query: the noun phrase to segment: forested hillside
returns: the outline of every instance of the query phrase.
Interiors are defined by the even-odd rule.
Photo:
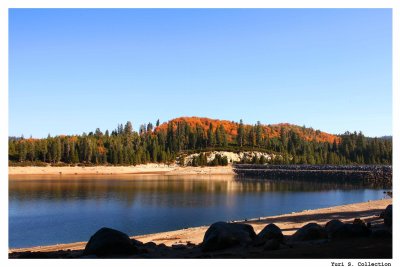
[[[40,139],[17,137],[9,137],[9,165],[26,165],[46,163],[57,164],[83,164],[87,165],[98,164],[130,165],[143,164],[151,162],[173,163],[182,153],[189,154],[193,152],[210,151],[262,151],[277,155],[270,163],[289,164],[392,164],[392,140],[387,138],[369,138],[360,133],[351,133],[347,132],[341,135],[333,135],[309,128],[289,124],[263,125],[259,123],[255,125],[246,125],[241,122],[234,122],[194,117],[181,117],[162,124],[157,121],[155,126],[151,123],[140,126],[139,132],[134,131],[132,123],[128,121],[125,125],[119,124],[116,130],[102,132],[99,128],[92,132],[72,136],[64,135]]]

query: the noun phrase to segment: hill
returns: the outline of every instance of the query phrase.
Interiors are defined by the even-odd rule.
[[[121,123],[111,133],[107,130],[103,133],[100,129],[80,135],[63,135],[39,139],[9,138],[9,165],[44,165],[48,164],[59,165],[73,165],[77,164],[90,165],[133,165],[151,163],[172,163],[177,161],[181,164],[186,164],[184,156],[193,155],[189,164],[193,166],[218,165],[225,165],[237,158],[243,163],[302,164],[392,164],[392,143],[391,139],[373,138],[367,138],[361,132],[355,133],[346,132],[340,135],[334,135],[310,128],[285,123],[270,125],[263,125],[259,123],[252,125],[246,125],[240,122],[194,117],[181,117],[169,121],[154,128],[152,124],[141,125],[139,132],[134,131],[132,123],[128,121],[124,127]],[[214,154],[216,157],[210,157],[210,152],[227,152]],[[258,152],[247,156],[243,152]],[[228,154],[232,151],[238,155]],[[232,155],[229,161],[227,155]]]
[[[295,125],[287,123],[282,123],[278,124],[266,125],[261,125],[264,130],[262,137],[275,138],[280,138],[282,131],[287,132],[293,132],[297,134],[299,138],[305,141],[312,141],[334,143],[335,139],[338,144],[340,141],[340,137],[336,135],[331,134],[310,128]],[[184,123],[188,125],[192,128],[200,127],[207,131],[209,130],[211,123],[214,129],[218,128],[221,124],[223,126],[227,134],[228,142],[233,142],[237,136],[238,132],[239,124],[238,122],[229,121],[225,120],[213,119],[202,117],[180,117],[171,120],[162,124],[154,130],[159,131],[166,131],[168,127],[168,124],[172,124],[175,130],[179,123]],[[245,131],[249,132],[252,126],[253,125],[244,125]]]

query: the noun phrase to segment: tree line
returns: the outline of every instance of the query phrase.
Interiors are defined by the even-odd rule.
[[[216,126],[211,122],[208,126],[208,130],[200,125],[192,126],[185,121],[177,122],[170,121],[165,128],[160,129],[158,120],[155,127],[150,123],[141,125],[138,132],[134,131],[132,123],[128,121],[125,125],[120,124],[110,133],[107,129],[104,133],[98,128],[93,132],[70,136],[57,136],[38,139],[19,137],[9,137],[9,164],[69,164],[102,165],[108,164],[117,165],[133,165],[151,163],[173,163],[183,154],[189,154],[193,152],[218,151],[224,150],[231,151],[245,151],[249,150],[266,152],[277,155],[271,162],[264,159],[248,159],[253,163],[300,164],[392,164],[392,140],[387,138],[367,138],[360,132],[347,132],[338,136],[340,141],[328,142],[319,142],[315,140],[307,140],[294,130],[282,127],[278,136],[269,136],[264,126],[259,123],[252,125],[244,125],[242,121],[234,124],[238,133],[234,136],[228,134],[222,124]],[[204,166],[204,156],[195,159],[194,166]],[[217,158],[211,165],[227,165],[226,160]],[[312,129],[303,127],[302,131],[311,131]]]

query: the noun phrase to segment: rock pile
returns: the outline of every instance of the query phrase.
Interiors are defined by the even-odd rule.
[[[249,177],[255,177],[271,179],[299,179],[325,181],[337,181],[358,182],[356,181],[368,182],[372,184],[383,184],[388,186],[392,184],[392,166],[370,165],[343,165],[339,166],[335,165],[281,165],[259,164],[234,164],[234,171],[238,176]]]

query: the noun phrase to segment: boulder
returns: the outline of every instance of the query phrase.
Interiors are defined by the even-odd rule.
[[[280,228],[274,224],[272,223],[270,224],[268,224],[257,236],[254,241],[254,245],[257,246],[263,245],[264,244],[269,240],[276,240],[280,243],[282,242],[284,237]]]
[[[327,238],[327,233],[325,229],[321,226],[315,223],[308,223],[308,224],[302,227],[295,232],[292,236],[290,240],[293,241],[307,241],[312,240],[323,239]]]
[[[384,224],[389,227],[392,227],[392,205],[388,205],[385,210],[384,213]]]
[[[332,238],[336,239],[349,238],[364,237],[369,236],[371,231],[365,224],[361,224],[357,223],[358,224],[344,224],[331,233]]]
[[[385,211],[383,211],[379,214],[379,218],[383,219],[384,217],[384,215]]]
[[[326,223],[325,227],[324,227],[329,237],[331,237],[333,232],[334,232],[344,224],[342,221],[335,219]]]
[[[143,246],[144,245],[143,242],[140,241],[132,238],[131,241],[132,244],[137,247],[139,246]]]
[[[239,245],[243,245],[251,243],[256,237],[256,235],[252,226],[245,224],[241,224],[221,222],[218,222],[211,225],[207,230],[204,236],[203,241],[201,247],[203,251],[213,251],[223,249],[234,246]]]
[[[369,225],[365,223],[365,221],[359,218],[355,218],[353,222],[353,225],[359,225],[361,230],[367,232],[370,234],[371,232],[370,227],[371,229],[371,224],[369,224]],[[358,229],[357,227],[354,229]],[[366,230],[367,229],[369,230]]]
[[[160,244],[159,245],[158,243],[157,248],[162,249],[164,249],[169,248],[163,243]]]
[[[157,247],[157,244],[153,242],[148,242],[144,244],[146,247],[150,247],[154,248]]]
[[[355,224],[366,225],[364,220],[363,220],[359,218],[355,218],[353,222],[353,224]]]
[[[174,249],[179,250],[183,250],[188,248],[186,245],[182,244],[173,244],[170,246]]]
[[[93,254],[97,256],[115,255],[119,255],[134,254],[138,252],[137,248],[126,234],[117,230],[109,228],[102,228],[92,235],[84,250],[84,255],[89,255]]]

